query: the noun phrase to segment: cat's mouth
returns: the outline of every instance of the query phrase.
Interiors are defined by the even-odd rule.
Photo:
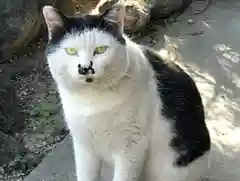
[[[93,77],[91,76],[89,76],[85,78],[85,80],[88,84],[89,83],[93,82]]]

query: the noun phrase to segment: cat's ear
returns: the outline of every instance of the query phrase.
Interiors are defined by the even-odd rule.
[[[120,25],[121,28],[123,28],[124,24],[125,11],[125,7],[124,0],[120,0],[115,4],[103,14],[103,18],[110,22],[116,23]]]
[[[59,28],[63,28],[64,26],[63,18],[64,16],[56,9],[51,6],[44,6],[42,10],[45,21],[47,26],[48,32],[49,40],[51,39],[54,32]]]

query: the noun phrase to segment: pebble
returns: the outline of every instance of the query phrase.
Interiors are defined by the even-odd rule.
[[[194,20],[192,19],[188,19],[188,24],[194,24]]]
[[[0,174],[4,174],[4,170],[3,167],[0,166]]]

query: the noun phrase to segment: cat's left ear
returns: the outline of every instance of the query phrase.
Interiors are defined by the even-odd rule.
[[[58,28],[62,28],[64,27],[63,16],[59,11],[51,6],[44,6],[42,10],[43,14],[48,30],[49,41],[52,37],[52,36]]]
[[[125,7],[124,0],[120,0],[115,4],[103,14],[103,18],[110,22],[115,23],[117,23],[122,29],[124,25],[125,9]]]

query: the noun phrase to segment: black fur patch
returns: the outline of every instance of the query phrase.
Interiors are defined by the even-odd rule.
[[[90,15],[75,17],[67,17],[63,15],[60,13],[61,16],[63,21],[64,26],[56,29],[55,30],[52,36],[52,39],[49,41],[46,54],[47,53],[51,53],[54,49],[54,48],[58,46],[65,34],[69,33],[73,30],[77,30],[80,33],[86,30],[97,29],[104,31],[110,34],[120,43],[124,45],[125,45],[125,40],[123,37],[122,33],[118,24],[116,23],[111,23],[104,19],[104,15]]]
[[[202,103],[202,99],[193,79],[178,66],[172,62],[167,62],[161,59],[152,49],[144,48],[145,55],[148,59],[152,67],[156,74],[156,79],[159,83],[157,84],[160,97],[163,103],[162,114],[171,121],[172,119],[172,126],[173,130],[176,134],[169,144],[179,154],[174,164],[180,167],[186,166],[201,156],[207,151],[210,150],[210,138],[208,130],[206,126],[204,112],[204,108]]]

